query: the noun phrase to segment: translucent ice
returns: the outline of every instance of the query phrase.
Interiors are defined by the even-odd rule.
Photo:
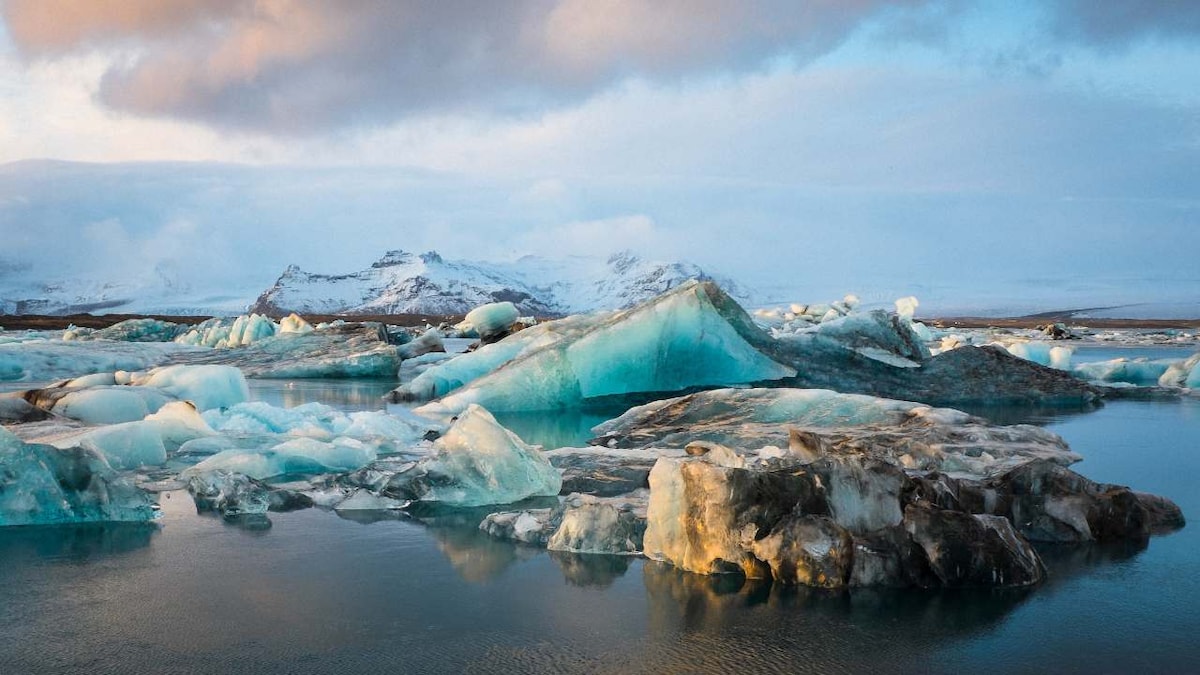
[[[331,442],[324,442],[309,438],[294,438],[262,450],[249,451],[237,449],[222,451],[198,463],[184,472],[185,476],[199,475],[206,472],[219,471],[242,474],[257,479],[264,479],[294,474],[318,474],[351,471],[360,468],[376,458],[375,449],[361,442],[348,438],[339,438]]]
[[[1150,360],[1143,358],[1130,359],[1119,358],[1107,361],[1081,364],[1075,367],[1073,371],[1076,375],[1089,380],[1111,383],[1123,383],[1141,386],[1155,386],[1176,362],[1172,360]]]
[[[725,293],[709,282],[689,282],[629,311],[592,318],[574,335],[528,351],[421,410],[435,415],[461,412],[474,403],[496,411],[552,410],[576,407],[588,399],[644,392],[675,391],[697,386],[745,383],[780,379],[794,375],[795,370],[773,360],[758,348],[771,341]]]
[[[477,405],[471,405],[461,414],[444,435],[434,442],[434,454],[418,462],[416,466],[398,477],[407,482],[401,493],[408,498],[457,506],[474,506],[512,503],[529,497],[558,495],[562,484],[561,475],[541,453],[540,448],[528,445],[497,422],[488,411]]]
[[[93,451],[82,448],[59,449],[51,446],[25,443],[0,426],[0,526],[152,520],[158,515],[152,497],[115,473],[105,460]]]
[[[1005,349],[1015,356],[1047,366],[1061,370],[1070,370],[1070,365],[1073,349],[1066,347],[1058,346],[1045,342],[1015,342],[1007,345]]]
[[[160,389],[180,399],[192,401],[201,411],[230,406],[246,401],[249,396],[248,386],[242,372],[235,367],[218,365],[175,365],[153,369],[148,372],[135,374],[131,379],[131,384]]]
[[[519,313],[513,302],[500,302],[480,306],[470,311],[465,318],[465,322],[475,329],[480,338],[486,338],[508,330],[519,317]]]
[[[306,333],[311,332],[315,329],[309,323],[297,314],[293,313],[280,320],[278,333]]]

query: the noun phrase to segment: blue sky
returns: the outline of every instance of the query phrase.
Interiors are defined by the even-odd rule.
[[[524,253],[602,253],[627,246],[654,257],[686,258],[801,301],[852,291],[881,295],[905,293],[991,304],[1017,293],[1061,294],[1065,302],[1200,296],[1200,3],[1135,0],[1124,2],[791,2],[526,0],[495,4],[378,2],[367,0],[318,6],[291,0],[37,1],[0,1],[0,164],[0,256],[55,273],[114,279],[167,266],[192,283],[268,285],[287,263],[332,272],[361,268],[389,248],[436,249],[452,257],[512,258]],[[86,166],[21,162],[45,159],[93,163]]]

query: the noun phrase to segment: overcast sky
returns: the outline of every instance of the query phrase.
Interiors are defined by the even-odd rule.
[[[389,248],[436,249],[449,257],[512,258],[521,254],[597,254],[628,247],[652,257],[688,259],[753,284],[786,288],[800,299],[827,300],[831,294],[925,292],[956,287],[976,298],[1055,288],[1200,296],[1200,2],[1162,0],[1001,2],[844,0],[545,0],[406,2],[395,0],[0,0],[0,232],[0,260],[69,275],[116,279],[167,267],[191,283],[268,285],[288,263],[330,273],[362,268]]]

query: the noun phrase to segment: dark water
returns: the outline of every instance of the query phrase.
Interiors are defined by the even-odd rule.
[[[1200,672],[1200,526],[1152,540],[1147,550],[1075,548],[1046,551],[1051,581],[1029,592],[821,592],[689,575],[640,559],[552,554],[491,540],[449,514],[423,523],[396,517],[348,520],[318,509],[272,516],[273,528],[247,529],[196,514],[187,493],[164,494],[162,527],[33,528],[0,532],[0,674],[19,673],[709,672]],[[1200,512],[1200,399],[1173,402],[1118,401],[1088,414],[1067,414],[1047,422],[1087,458],[1078,468],[1093,479],[1123,483],[1175,499],[1190,517]],[[588,423],[569,419],[564,428]]]

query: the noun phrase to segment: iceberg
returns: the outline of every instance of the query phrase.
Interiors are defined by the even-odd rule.
[[[62,335],[63,341],[76,340],[103,340],[133,342],[171,342],[182,332],[189,328],[185,325],[148,318],[125,320],[107,327],[94,330],[70,327]]]
[[[1074,350],[1068,347],[1062,347],[1043,342],[1030,342],[1015,342],[1005,346],[1008,352],[1017,357],[1038,363],[1044,366],[1066,371],[1071,369],[1071,360]]]
[[[188,347],[172,343],[93,341],[85,342],[40,339],[0,344],[0,381],[50,382],[95,373],[112,373],[116,371],[138,371],[162,364],[173,356],[191,351]]]
[[[179,364],[198,365],[225,365],[237,367],[248,377],[263,378],[391,378],[396,376],[400,361],[396,346],[389,344],[386,328],[376,323],[343,323],[304,333],[289,332],[257,339],[236,349],[201,350],[177,355],[172,361]],[[231,340],[237,335],[231,332]]]
[[[189,441],[216,434],[204,421],[193,405],[187,402],[172,402],[164,405],[155,413],[148,415],[142,420],[108,425],[93,429],[85,429],[48,439],[50,443],[61,448],[78,445],[101,454],[116,469],[134,469],[165,464],[169,453],[175,451]]]
[[[235,449],[221,451],[185,470],[182,475],[188,477],[214,472],[236,473],[259,480],[299,474],[307,475],[353,471],[366,465],[378,457],[375,448],[353,438],[337,438],[330,442],[319,441],[311,438],[294,438],[263,449],[250,451]]]
[[[475,330],[479,337],[486,342],[498,335],[508,332],[512,325],[517,322],[520,314],[513,302],[498,302],[483,305],[475,308],[466,314],[464,324]]]
[[[308,333],[314,330],[311,324],[294,312],[280,320],[278,331],[280,333]]]
[[[245,378],[238,369],[226,366],[167,366],[144,372],[119,371],[111,374],[95,374],[73,379],[52,387],[28,391],[23,394],[24,399],[43,410],[91,424],[113,424],[141,420],[170,402],[182,399],[189,400],[201,410],[230,406],[246,400],[249,394]]]
[[[515,349],[520,354],[488,373],[418,410],[422,413],[447,416],[463,412],[473,403],[498,412],[554,410],[577,407],[590,400],[631,394],[677,391],[694,387],[748,383],[782,379],[796,374],[795,369],[773,360],[759,349],[768,345],[771,338],[757,328],[741,308],[713,283],[692,281],[628,311],[570,320],[571,330],[563,331],[564,337],[530,349]],[[523,338],[524,330],[494,345],[498,347],[511,340],[518,345],[555,333],[554,322],[548,322],[542,332]],[[438,381],[440,368],[454,368],[455,359],[422,375],[431,381]],[[511,347],[504,347],[496,356],[506,355]]]
[[[151,495],[137,488],[128,480],[119,476],[100,455],[91,450],[76,447],[61,449],[46,445],[25,443],[4,428],[0,428],[0,526],[38,525],[106,522],[146,522],[158,517],[157,505]]]
[[[1082,379],[1105,383],[1121,383],[1139,386],[1156,386],[1178,362],[1174,360],[1164,359],[1158,360],[1117,358],[1107,361],[1080,364],[1074,368],[1073,372]]]
[[[500,425],[487,410],[477,405],[471,405],[454,421],[445,434],[433,442],[433,454],[417,462],[410,468],[397,474],[388,482],[385,495],[398,499],[438,503],[450,506],[463,507],[510,503],[536,496],[553,496],[559,494],[563,479],[537,447],[527,445],[517,436]]]

